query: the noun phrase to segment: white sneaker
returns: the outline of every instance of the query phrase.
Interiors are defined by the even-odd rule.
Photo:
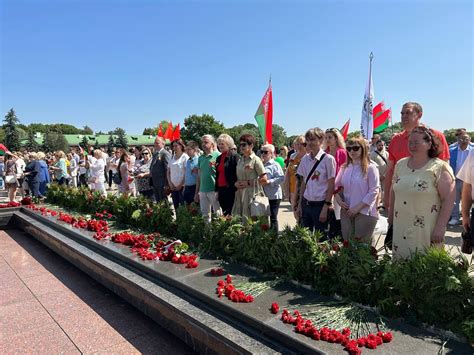
[[[455,226],[453,225],[457,225],[459,224],[459,220],[455,218],[451,218],[449,222],[447,223],[450,225]]]

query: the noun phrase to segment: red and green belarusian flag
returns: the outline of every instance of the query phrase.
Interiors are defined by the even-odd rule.
[[[272,118],[273,112],[272,93],[271,82],[260,104],[254,117],[257,123],[262,139],[264,143],[272,144]]]
[[[373,128],[375,133],[379,133],[385,130],[389,126],[391,118],[391,109],[385,109],[383,100],[373,108]]]
[[[0,156],[6,155],[5,154],[7,151],[8,153],[8,150],[6,146],[0,143]]]

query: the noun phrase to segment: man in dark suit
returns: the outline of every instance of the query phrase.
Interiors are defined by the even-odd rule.
[[[153,156],[150,169],[154,195],[156,201],[158,202],[166,199],[165,189],[168,187],[167,173],[168,163],[172,155],[165,149],[165,142],[162,137],[158,137],[155,139],[154,146],[155,150]]]

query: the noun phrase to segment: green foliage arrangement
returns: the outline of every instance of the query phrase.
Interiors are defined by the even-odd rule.
[[[157,232],[171,239],[180,239],[198,249],[202,255],[209,254],[224,260],[242,262],[256,267],[265,272],[272,272],[282,277],[310,284],[322,294],[338,294],[347,300],[377,307],[383,315],[406,318],[411,321],[422,322],[464,333],[470,341],[474,341],[474,319],[473,280],[469,277],[467,260],[461,256],[454,258],[443,249],[432,248],[423,253],[415,253],[409,260],[393,260],[386,254],[379,259],[372,248],[360,242],[321,241],[322,235],[310,233],[308,229],[299,227],[286,228],[279,234],[270,229],[266,220],[245,220],[227,217],[214,217],[210,224],[205,224],[196,204],[178,208],[176,218],[172,219],[172,211],[166,203],[155,204],[143,198],[104,197],[84,189],[73,189],[52,185],[47,193],[48,202],[82,212],[94,213],[105,209],[114,215],[119,222],[151,232]]]

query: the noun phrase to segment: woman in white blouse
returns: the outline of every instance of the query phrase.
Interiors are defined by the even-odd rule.
[[[172,198],[175,211],[180,205],[184,204],[184,199],[183,195],[185,175],[186,163],[189,158],[185,152],[185,145],[181,138],[172,142],[173,155],[168,164],[168,168],[167,172],[168,176],[168,180]]]
[[[107,195],[105,185],[105,162],[102,158],[102,151],[99,149],[95,149],[93,152],[93,157],[90,156],[88,157],[85,151],[84,156],[86,163],[86,168],[88,168],[90,172],[90,177],[89,182],[93,191],[97,191],[101,193],[101,194],[105,196]]]

